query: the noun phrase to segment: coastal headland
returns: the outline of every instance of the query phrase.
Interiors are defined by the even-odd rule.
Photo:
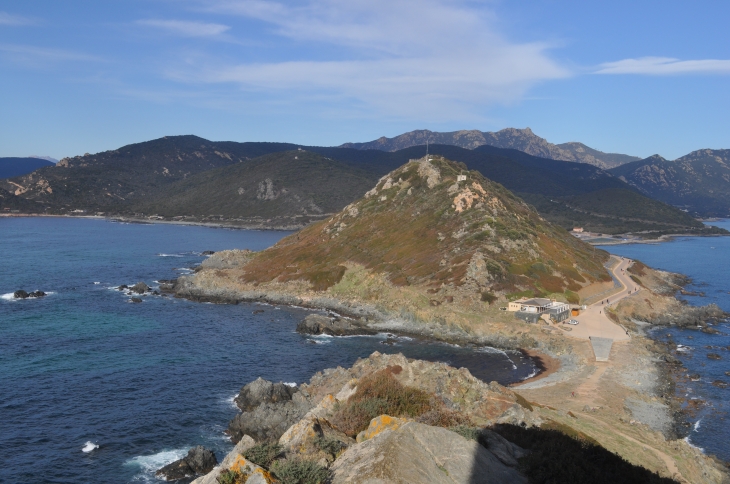
[[[231,303],[255,301],[330,310],[326,324],[415,335],[459,344],[521,350],[534,357],[543,372],[508,389],[491,382],[489,389],[504,396],[500,405],[485,396],[484,403],[493,412],[478,418],[464,399],[443,396],[443,391],[429,387],[450,409],[480,427],[505,423],[530,428],[550,428],[600,446],[631,464],[679,482],[728,482],[727,467],[682,439],[681,403],[674,398],[672,372],[677,363],[664,347],[647,338],[645,328],[656,324],[699,325],[707,329],[707,321],[727,316],[716,307],[692,308],[681,304],[672,296],[683,284],[680,276],[653,270],[637,262],[609,256],[544,221],[534,210],[496,183],[438,156],[412,161],[382,178],[372,190],[337,214],[285,238],[270,249],[259,252],[236,250],[215,253],[193,275],[181,276],[171,288],[177,296],[195,300]],[[316,416],[318,425],[336,428],[327,402],[347,405],[368,373],[354,369],[349,377],[322,385],[322,376],[315,376],[306,388],[306,411],[296,417],[286,435],[272,435],[295,457],[291,433]],[[577,308],[576,326],[542,317],[532,324],[515,318],[514,313],[501,308],[508,300],[539,295]],[[349,476],[347,468],[378,452],[375,440],[386,446],[386,439],[358,438],[356,443],[342,439],[344,452],[325,464],[337,476]],[[375,354],[362,365],[374,365],[378,371],[394,366]],[[423,390],[434,381],[417,382],[410,376],[400,382]],[[238,449],[226,458],[229,466],[245,449]],[[397,365],[401,370],[420,363],[406,360]],[[408,433],[426,432],[411,425]]]

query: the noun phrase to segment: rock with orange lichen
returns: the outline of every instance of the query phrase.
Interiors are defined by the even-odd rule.
[[[387,430],[395,430],[411,420],[409,419],[392,417],[387,415],[381,415],[381,416],[374,418],[370,423],[369,427],[358,434],[356,440],[359,443],[366,441]]]

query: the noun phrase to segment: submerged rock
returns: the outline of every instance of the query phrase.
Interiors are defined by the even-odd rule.
[[[212,451],[201,446],[196,446],[188,452],[187,456],[163,467],[156,472],[156,476],[164,478],[166,480],[177,480],[198,475],[202,475],[211,472],[218,463],[214,453]]]
[[[149,287],[146,283],[142,282],[138,282],[138,283],[128,289],[138,294],[143,294],[146,292],[151,291]]]
[[[133,303],[142,303],[142,299],[137,297],[133,297],[129,300]]]
[[[716,360],[720,360],[721,358],[721,356],[719,354],[715,353],[708,353],[707,356],[708,359]]]

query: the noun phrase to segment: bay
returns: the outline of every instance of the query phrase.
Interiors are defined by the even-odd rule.
[[[232,446],[222,431],[237,411],[231,400],[242,385],[260,376],[269,380],[302,383],[324,368],[349,365],[377,350],[467,367],[480,379],[507,384],[535,373],[534,362],[517,352],[472,349],[400,337],[393,346],[383,344],[386,337],[312,338],[297,334],[294,326],[310,312],[302,309],[248,304],[230,305],[201,304],[169,297],[147,296],[137,305],[115,287],[143,281],[155,288],[155,280],[176,278],[203,260],[202,251],[238,248],[261,250],[275,243],[288,232],[235,230],[156,224],[124,224],[101,220],[68,218],[0,218],[0,316],[0,446],[4,451],[0,482],[46,483],[123,482],[156,482],[154,470],[182,456],[192,446],[202,444],[214,450],[220,459]],[[17,289],[45,291],[45,299],[14,300],[11,294]],[[80,451],[89,441],[100,446],[89,454]]]

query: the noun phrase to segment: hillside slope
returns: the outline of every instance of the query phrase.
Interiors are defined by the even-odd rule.
[[[612,169],[611,173],[620,178],[650,197],[687,210],[692,213],[705,217],[726,217],[730,212],[730,150],[714,150],[706,149],[696,151],[673,161],[667,160],[657,155]]]
[[[344,143],[341,147],[370,150],[396,151],[418,145],[425,145],[427,141],[431,144],[454,145],[462,148],[471,149],[486,145],[500,148],[515,149],[534,156],[548,159],[586,163],[605,169],[640,159],[633,156],[601,152],[588,147],[581,143],[568,143],[557,145],[551,143],[533,133],[530,128],[521,129],[507,128],[496,132],[484,132],[476,130],[464,130],[453,132],[434,132],[427,130],[416,130],[391,138],[382,137],[374,141],[362,143]]]
[[[194,136],[174,136],[126,146],[115,150],[63,159],[55,166],[41,168],[29,174],[7,180],[0,180],[0,187],[31,201],[39,202],[38,209],[48,206],[51,212],[78,209],[93,211],[123,210],[131,201],[143,199],[153,194],[161,187],[203,171],[236,163],[272,152],[296,149],[296,145],[281,143],[249,143],[213,142]]]
[[[565,293],[567,297],[587,284],[609,279],[602,263],[608,255],[574,238],[564,230],[542,220],[538,213],[502,186],[483,177],[479,172],[467,170],[465,165],[434,156],[430,161],[425,158],[412,161],[385,176],[364,197],[328,219],[310,226],[284,239],[273,247],[257,254],[241,271],[240,279],[252,283],[306,281],[316,290],[325,290],[341,281],[344,274],[354,265],[387,278],[393,285],[419,287],[432,293],[462,291],[473,297],[490,299],[489,294],[502,295],[523,291],[539,294]]]
[[[55,166],[52,162],[43,159],[30,157],[7,157],[3,158],[0,158],[0,179],[16,177],[28,174],[42,167]]]
[[[301,150],[280,152],[262,156],[245,162],[206,171],[164,187],[156,194],[143,202],[132,205],[130,210],[170,217],[184,215],[198,217],[216,216],[226,220],[236,220],[250,224],[267,222],[277,226],[302,226],[336,212],[353,200],[362,196],[378,179],[377,174],[310,152]]]

